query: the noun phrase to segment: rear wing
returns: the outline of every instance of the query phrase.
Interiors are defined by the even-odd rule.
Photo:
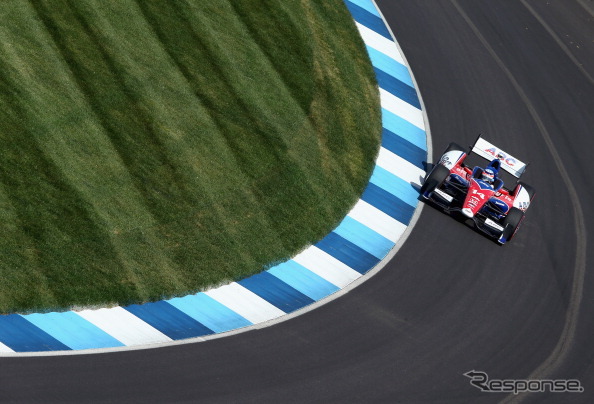
[[[509,173],[518,178],[525,172],[527,165],[514,157],[495,146],[484,139],[479,135],[474,145],[472,147],[470,151],[490,161],[497,158],[501,161],[501,168],[502,168]]]

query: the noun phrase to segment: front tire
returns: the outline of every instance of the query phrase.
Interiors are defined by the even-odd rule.
[[[425,199],[429,198],[435,189],[442,185],[445,180],[449,176],[450,172],[445,166],[441,165],[436,165],[427,177],[424,182],[420,189],[420,193]]]
[[[510,210],[504,219],[502,225],[503,223],[504,230],[498,241],[500,244],[504,244],[512,239],[516,233],[519,228],[521,223],[524,218],[524,214],[521,210],[514,207],[510,209]]]
[[[535,189],[531,186],[519,180],[518,185],[520,185],[528,192],[530,201],[534,198],[535,193]]]
[[[467,150],[458,144],[453,142],[451,143],[450,143],[446,149],[443,154],[444,154],[451,151],[458,151],[467,152],[465,151]]]

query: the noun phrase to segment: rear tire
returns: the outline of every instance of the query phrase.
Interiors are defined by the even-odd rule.
[[[445,166],[441,165],[436,165],[427,177],[421,187],[420,192],[424,198],[428,199],[433,191],[440,186],[441,186],[448,176],[449,176],[450,172]]]
[[[504,230],[498,241],[501,244],[511,240],[514,236],[519,228],[521,223],[524,218],[524,213],[519,209],[512,207],[504,219],[503,223]]]

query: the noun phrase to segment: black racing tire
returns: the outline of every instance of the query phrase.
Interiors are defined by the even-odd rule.
[[[442,184],[450,174],[450,170],[446,167],[442,165],[436,165],[427,177],[421,187],[420,192],[423,197],[428,198],[432,192]]]
[[[514,236],[519,228],[521,223],[524,218],[524,213],[519,209],[512,207],[504,219],[502,224],[504,228],[501,238],[500,236],[500,240],[504,240],[502,244],[506,242],[511,240]]]
[[[444,154],[451,151],[459,151],[466,152],[466,149],[458,144],[453,142],[449,144],[449,145],[446,149],[443,154]]]

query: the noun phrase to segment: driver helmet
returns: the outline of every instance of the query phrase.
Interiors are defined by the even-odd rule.
[[[490,168],[486,168],[483,172],[481,178],[484,181],[490,184],[493,183],[494,179],[495,179],[495,175],[494,171]]]

